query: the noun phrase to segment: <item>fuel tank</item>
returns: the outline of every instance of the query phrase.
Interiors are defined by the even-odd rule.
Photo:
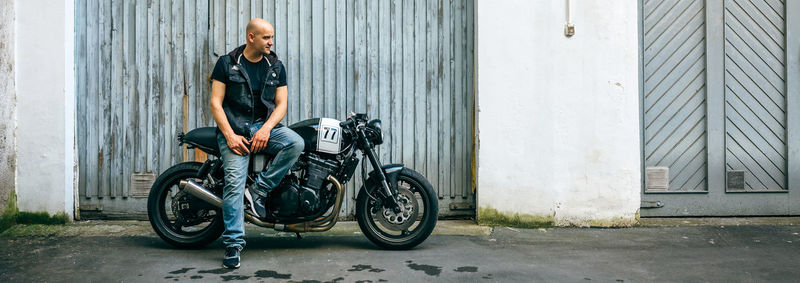
[[[289,128],[293,130],[301,136],[305,143],[305,151],[310,152],[321,152],[333,154],[336,154],[340,152],[344,149],[346,145],[350,144],[352,139],[349,135],[343,133],[338,125],[340,121],[332,119],[326,119],[330,123],[335,125],[335,129],[329,132],[322,131],[325,139],[327,136],[327,140],[331,140],[332,135],[340,135],[340,137],[334,140],[338,140],[338,151],[334,152],[321,150],[318,147],[320,143],[320,132],[319,130],[321,118],[312,118],[289,125]]]

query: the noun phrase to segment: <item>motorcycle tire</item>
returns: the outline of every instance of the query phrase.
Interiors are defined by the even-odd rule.
[[[213,210],[215,215],[209,215],[212,221],[199,223],[186,227],[173,215],[174,211],[171,207],[172,202],[167,203],[167,198],[174,196],[181,190],[177,185],[182,179],[196,179],[202,163],[196,162],[185,162],[174,165],[162,173],[153,184],[148,199],[148,218],[155,232],[166,242],[178,248],[197,248],[205,246],[220,237],[224,230],[221,210]],[[212,211],[207,209],[199,212],[208,213]],[[172,223],[173,219],[177,223]],[[202,201],[197,199],[193,201]],[[196,227],[203,225],[205,227]]]
[[[385,249],[394,250],[403,250],[410,249],[418,245],[428,238],[436,225],[438,213],[438,200],[432,186],[427,179],[417,172],[404,167],[399,174],[397,184],[399,193],[398,200],[407,209],[400,215],[395,214],[390,210],[378,205],[375,199],[369,196],[366,189],[362,187],[357,197],[356,204],[356,218],[363,234],[373,243]],[[410,210],[411,217],[404,219],[405,215]]]

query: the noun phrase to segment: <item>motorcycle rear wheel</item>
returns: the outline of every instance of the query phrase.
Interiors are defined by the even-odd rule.
[[[175,165],[163,172],[154,183],[148,196],[148,215],[151,225],[156,233],[166,242],[178,248],[197,248],[205,246],[220,237],[224,230],[224,225],[221,211],[217,209],[193,209],[189,211],[195,219],[187,223],[181,215],[176,215],[176,211],[171,205],[177,201],[182,200],[189,200],[183,203],[188,203],[190,208],[195,204],[202,201],[182,191],[177,185],[181,180],[192,179],[201,183],[203,182],[196,178],[203,163],[195,162],[183,162]],[[177,213],[187,213],[186,210]]]
[[[404,167],[398,176],[397,187],[400,192],[398,199],[403,206],[413,211],[407,214],[395,214],[389,209],[383,207],[368,195],[365,188],[360,189],[356,202],[356,218],[363,234],[373,243],[385,249],[396,250],[403,250],[410,249],[418,245],[428,238],[436,225],[438,213],[438,200],[430,182],[416,171]]]

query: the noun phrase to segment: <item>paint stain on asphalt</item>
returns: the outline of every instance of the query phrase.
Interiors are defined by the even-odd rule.
[[[493,279],[492,276],[492,274],[486,274],[488,275],[481,277],[484,279]]]
[[[198,273],[202,273],[219,274],[225,274],[234,271],[234,269],[218,268],[219,269],[205,270],[199,270]]]
[[[370,265],[353,265],[352,268],[347,270],[348,271],[352,272],[357,271],[361,271],[368,270],[369,272],[378,273],[385,271],[384,269],[374,268]]]
[[[242,280],[246,280],[250,278],[250,276],[240,275],[224,275],[220,277],[224,280],[223,281]]]
[[[426,274],[430,276],[439,276],[441,272],[442,268],[437,266],[428,265],[422,264],[416,264],[411,261],[405,261],[409,264],[407,266],[413,270],[423,271]]]
[[[199,275],[195,275],[190,277],[192,279],[201,279],[204,277]]]
[[[345,279],[342,277],[338,277],[340,278],[336,278],[330,281],[326,281],[324,282],[317,280],[312,280],[294,281],[288,281],[291,283],[335,283],[343,281]]]
[[[286,279],[290,279],[292,275],[290,274],[282,274],[275,272],[277,271],[265,270],[260,270],[255,273],[255,277],[260,278],[267,278]]]
[[[478,268],[479,267],[469,266],[461,266],[463,267],[459,267],[453,271],[460,272],[468,272],[472,273],[477,272]]]
[[[183,268],[181,269],[169,272],[171,274],[182,274],[188,272],[190,270],[195,269],[193,268]]]

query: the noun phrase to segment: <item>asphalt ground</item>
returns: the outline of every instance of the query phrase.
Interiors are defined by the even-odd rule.
[[[800,282],[800,226],[797,218],[754,220],[735,219],[730,221],[699,219],[692,220],[680,219],[648,221],[640,227],[612,229],[596,228],[566,228],[526,229],[478,226],[469,221],[440,221],[434,234],[417,248],[406,251],[384,251],[371,244],[358,230],[355,223],[347,221],[328,233],[309,233],[299,240],[291,233],[282,233],[247,225],[247,247],[242,256],[242,268],[234,270],[221,269],[222,246],[219,240],[202,249],[180,250],[171,247],[155,235],[147,222],[128,221],[118,222],[91,221],[64,225],[18,225],[0,235],[0,282],[323,282],[674,282]]]

